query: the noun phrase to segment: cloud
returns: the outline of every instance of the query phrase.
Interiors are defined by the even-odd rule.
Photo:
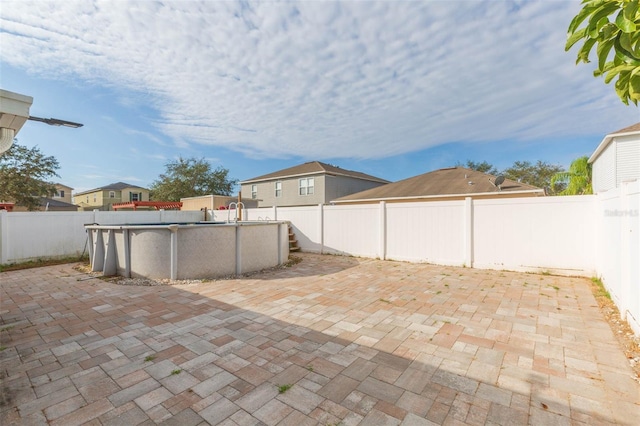
[[[16,1],[4,1],[1,16],[2,61],[33,73],[131,91],[126,102],[150,102],[160,115],[154,125],[180,148],[193,144],[222,146],[252,157],[355,158],[381,158],[457,141],[482,142],[496,140],[524,141],[594,134],[628,125],[632,116],[613,94],[613,88],[593,78],[589,66],[574,66],[575,52],[564,53],[566,27],[581,5],[578,1],[492,2],[250,2],[176,1],[158,2]],[[162,139],[142,131],[142,135],[161,145]]]

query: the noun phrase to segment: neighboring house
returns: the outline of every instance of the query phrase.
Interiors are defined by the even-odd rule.
[[[40,204],[39,211],[78,211],[78,206],[74,204],[62,201],[58,198],[54,197],[55,198],[40,197]]]
[[[240,182],[243,199],[249,199],[258,200],[258,207],[315,205],[328,203],[332,199],[379,186],[389,183],[389,181],[359,172],[347,170],[342,168],[317,161],[313,161]]]
[[[68,186],[57,183],[55,185],[56,189],[56,193],[53,194],[51,198],[54,200],[63,202],[68,204],[72,204],[72,190],[74,189]]]
[[[56,191],[49,197],[39,197],[39,208],[35,211],[77,211],[79,206],[72,204],[71,195],[73,188],[59,183],[55,183]],[[15,205],[11,211],[21,212],[28,211],[26,207],[19,205]]]
[[[112,205],[118,203],[137,201],[149,201],[149,191],[148,189],[122,182],[118,182],[109,185],[73,194],[75,204],[79,205],[81,210],[98,210],[107,211],[112,210]]]
[[[455,167],[437,170],[365,191],[332,200],[334,204],[357,204],[385,202],[443,201],[448,200],[459,200],[468,197],[476,199],[520,197],[542,196],[546,195],[544,189],[510,180],[501,178],[496,182],[497,177],[462,167]]]
[[[640,178],[640,122],[633,125],[619,130],[610,134],[606,135],[602,141],[588,160],[592,165],[592,177],[593,193],[603,192],[620,186],[621,182],[628,181],[632,181]]]

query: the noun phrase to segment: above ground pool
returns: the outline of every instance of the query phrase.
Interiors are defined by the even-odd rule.
[[[129,278],[176,279],[198,279],[215,278],[252,272],[280,265],[287,261],[289,253],[288,232],[288,222],[271,221],[241,222],[203,222],[184,224],[84,225],[89,237],[89,250],[92,271],[101,271],[106,276],[120,275]]]

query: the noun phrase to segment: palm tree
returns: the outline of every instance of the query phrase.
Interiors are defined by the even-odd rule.
[[[586,156],[575,159],[571,164],[568,171],[556,173],[551,180],[551,185],[552,189],[556,184],[561,184],[566,185],[564,190],[558,193],[558,195],[580,195],[591,194],[593,193],[592,184],[592,166],[588,161],[588,157]]]

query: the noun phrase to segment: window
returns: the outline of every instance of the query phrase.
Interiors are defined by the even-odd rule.
[[[87,194],[86,198],[86,202],[88,205],[89,201],[89,197]]]
[[[115,198],[115,191],[110,191],[109,194],[109,198]]]
[[[251,197],[252,199],[256,199],[257,197],[257,185],[252,185],[251,188]]]
[[[310,195],[314,194],[314,178],[304,178],[299,180],[299,195]]]
[[[141,201],[142,195],[141,193],[130,193],[130,201]]]
[[[282,183],[281,181],[277,181],[276,183],[275,181],[275,195],[276,197],[280,197],[282,193]]]
[[[59,190],[56,195],[57,197],[64,198],[65,193],[64,190]]]
[[[97,196],[95,193],[93,196],[93,201],[94,203],[97,202]]]

